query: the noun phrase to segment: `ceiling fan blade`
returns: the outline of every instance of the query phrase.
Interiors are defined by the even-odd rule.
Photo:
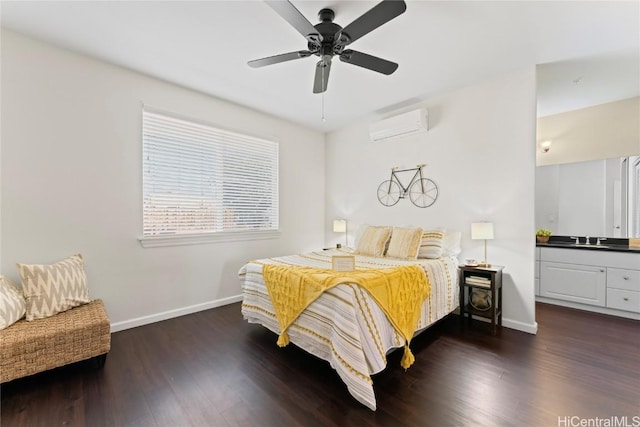
[[[248,61],[248,65],[253,68],[257,68],[282,62],[303,58],[310,56],[312,53],[309,51],[294,51],[296,52],[291,52],[263,58],[254,60]]]
[[[341,44],[345,46],[351,43],[405,12],[406,8],[406,3],[402,0],[384,0],[378,4],[351,23],[343,28],[339,35]]]
[[[309,41],[312,41],[317,43],[321,42],[323,38],[314,27],[290,1],[266,0],[265,2],[284,19]]]
[[[327,55],[322,58],[316,65],[316,71],[315,75],[313,93],[321,93],[326,91],[331,67],[331,56]]]
[[[341,61],[365,68],[387,75],[389,75],[396,71],[398,64],[384,59],[353,50],[345,50],[340,56]]]

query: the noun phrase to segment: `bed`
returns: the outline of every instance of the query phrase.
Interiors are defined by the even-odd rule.
[[[330,363],[355,399],[373,411],[377,408],[371,376],[383,370],[387,363],[386,355],[393,349],[405,346],[405,340],[396,330],[374,298],[364,288],[352,283],[341,283],[325,291],[306,308],[287,329],[289,342]],[[322,269],[331,269],[332,256],[354,255],[356,270],[377,269],[388,269],[410,265],[418,265],[423,269],[430,285],[429,295],[421,305],[419,318],[415,329],[416,335],[449,314],[458,307],[457,267],[458,261],[455,255],[441,256],[435,259],[402,260],[381,256],[359,255],[353,249],[341,248],[251,261],[242,267],[239,272],[243,291],[242,315],[250,323],[260,324],[278,335],[282,332],[263,275],[264,265],[301,266]]]

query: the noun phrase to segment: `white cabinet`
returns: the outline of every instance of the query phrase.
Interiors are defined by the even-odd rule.
[[[614,288],[640,292],[640,270],[636,270],[613,268],[609,268],[607,278],[607,286]]]
[[[637,292],[612,288],[607,288],[607,307],[614,309],[623,310],[638,313],[640,313],[640,292]]]
[[[606,268],[597,266],[589,266],[574,264],[547,262],[542,262],[540,276],[540,296],[565,300],[585,304],[600,306],[605,306],[606,302]]]
[[[601,250],[587,250],[543,247],[536,249],[536,273],[540,272],[536,276],[536,295],[543,301],[612,314],[635,318],[640,314],[640,253],[617,252]]]
[[[535,270],[535,294],[536,296],[540,295],[540,249],[541,248],[537,247],[535,253],[536,253]]]
[[[606,306],[610,308],[640,313],[640,270],[636,270],[612,268],[607,268],[607,299]]]

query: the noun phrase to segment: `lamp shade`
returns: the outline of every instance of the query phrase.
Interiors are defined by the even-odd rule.
[[[346,232],[346,220],[342,219],[337,219],[333,221],[333,232],[343,233]]]
[[[479,222],[471,224],[471,239],[478,239],[489,240],[494,238],[493,223],[487,222]]]

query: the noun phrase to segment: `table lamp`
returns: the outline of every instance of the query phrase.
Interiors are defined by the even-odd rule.
[[[477,222],[471,224],[471,238],[474,240],[484,240],[484,262],[478,265],[484,267],[489,267],[492,265],[487,262],[487,240],[494,239],[493,223],[487,222]]]
[[[337,219],[333,221],[333,232],[338,233],[345,233],[345,246],[348,246],[347,225],[347,221],[343,219]],[[339,248],[342,246],[339,244],[337,244],[337,248]]]

